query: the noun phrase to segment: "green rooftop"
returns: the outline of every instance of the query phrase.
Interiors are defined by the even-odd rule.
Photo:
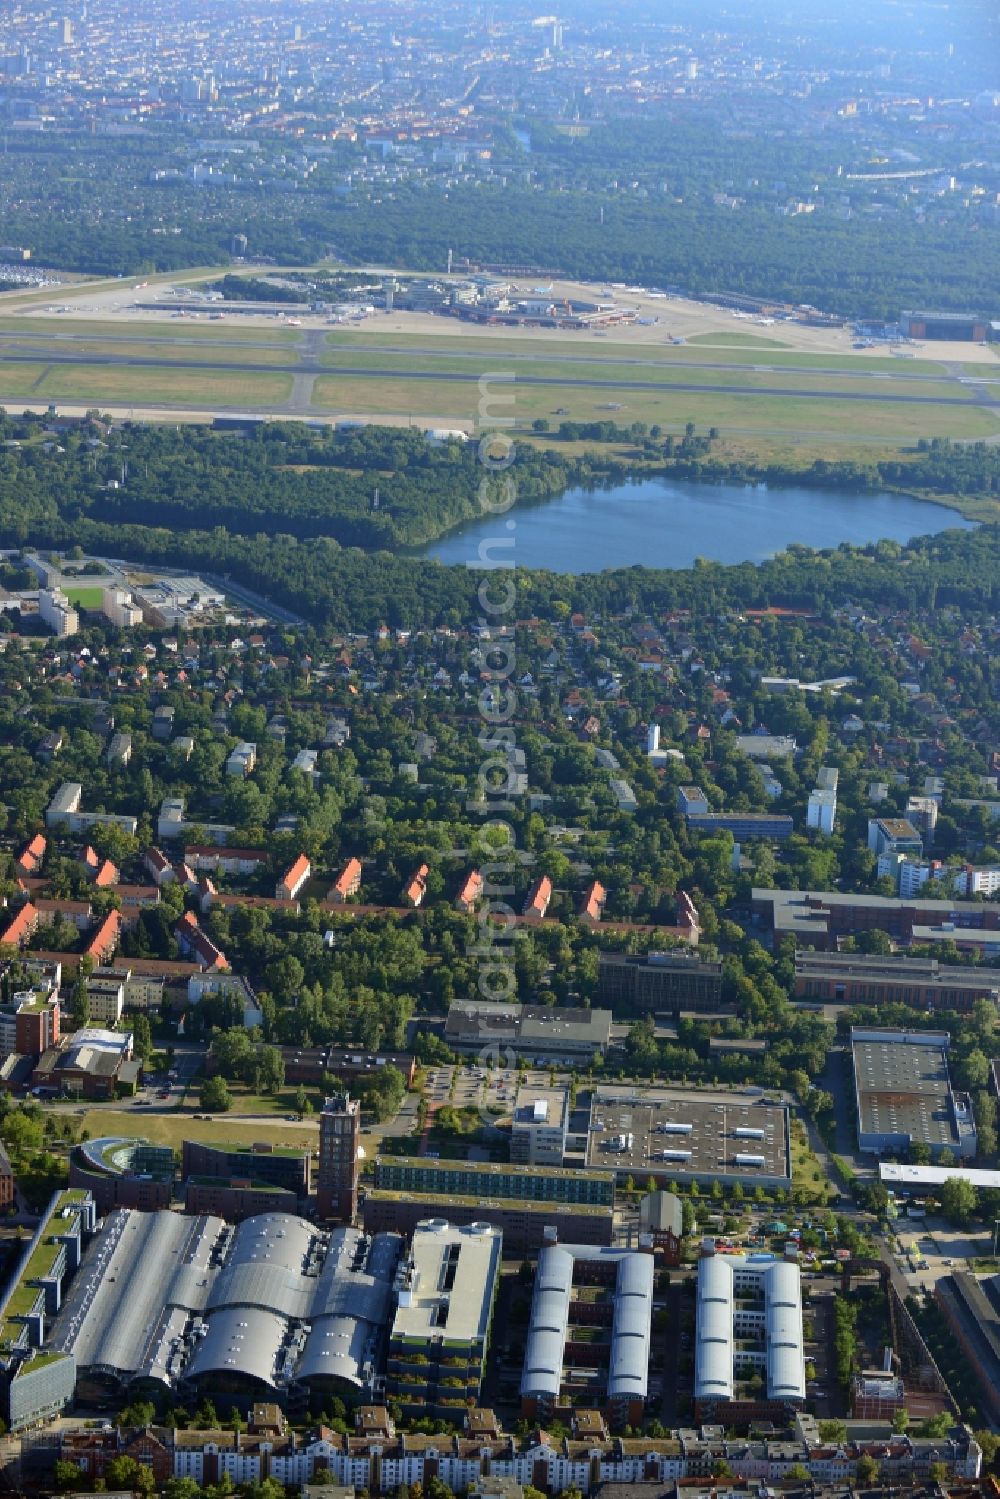
[[[193,1175],[186,1178],[187,1182],[201,1186],[226,1188],[237,1187],[242,1190],[279,1193],[294,1196],[290,1189],[255,1179],[233,1178],[229,1176]]]
[[[47,1008],[51,1003],[53,999],[53,995],[48,991],[35,991],[32,996],[31,1000],[24,1000],[19,1006],[19,1010],[34,1011],[40,1011]]]
[[[529,1212],[550,1215],[554,1212],[595,1217],[612,1215],[612,1207],[607,1204],[582,1204],[560,1201],[490,1197],[484,1194],[460,1195],[449,1192],[444,1206],[451,1204],[470,1207],[489,1208],[514,1212]],[[430,1214],[431,1202],[425,1203],[422,1196],[415,1199],[413,1193],[379,1188],[366,1188],[366,1197],[371,1200],[413,1203],[416,1199]]]
[[[44,1292],[37,1283],[52,1274],[64,1247],[57,1237],[65,1229],[59,1217],[65,1209],[80,1206],[88,1194],[85,1188],[60,1191],[54,1202],[50,1214],[40,1227],[32,1250],[2,1309],[0,1324],[0,1351],[9,1351],[17,1342],[22,1330],[23,1322],[35,1309]]]
[[[493,1174],[508,1174],[514,1176],[552,1178],[578,1180],[593,1180],[605,1182],[614,1176],[614,1171],[594,1168],[570,1168],[502,1162],[488,1162],[415,1156],[378,1154],[375,1158],[376,1165],[410,1170],[437,1171],[445,1172],[459,1170],[473,1172],[486,1176]]]
[[[222,1152],[256,1157],[277,1156],[291,1158],[300,1158],[309,1154],[309,1148],[305,1146],[301,1147],[293,1147],[277,1145],[269,1146],[263,1150],[255,1151],[252,1145],[235,1142],[230,1143],[211,1141],[198,1141],[197,1144]]]
[[[68,1355],[59,1351],[36,1350],[32,1358],[21,1365],[19,1374],[28,1374],[36,1372],[42,1368],[65,1359]]]

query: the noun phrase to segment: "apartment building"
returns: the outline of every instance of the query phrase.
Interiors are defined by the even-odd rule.
[[[40,590],[38,597],[38,613],[41,620],[53,633],[57,638],[67,638],[79,632],[79,614],[62,590],[57,587]]]

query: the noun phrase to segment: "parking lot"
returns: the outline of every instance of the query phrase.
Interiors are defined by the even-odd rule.
[[[901,1271],[912,1288],[933,1291],[938,1279],[963,1268],[972,1269],[972,1260],[990,1258],[993,1247],[992,1232],[973,1234],[953,1228],[941,1218],[929,1217],[924,1220],[899,1219],[896,1225],[896,1236],[900,1251],[894,1256]]]
[[[518,1085],[518,1074],[512,1068],[489,1072],[473,1063],[461,1066],[441,1066],[428,1068],[425,1092],[431,1109],[450,1103],[458,1109],[477,1108],[489,1113],[495,1112],[500,1115],[514,1107]],[[542,1069],[527,1069],[523,1079],[528,1085],[546,1086],[549,1081],[549,1071]]]

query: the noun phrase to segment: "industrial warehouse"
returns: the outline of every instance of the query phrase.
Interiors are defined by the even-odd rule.
[[[74,1188],[53,1198],[0,1308],[0,1386],[7,1425],[20,1431],[78,1404],[113,1411],[132,1398],[163,1407],[210,1398],[246,1413],[262,1402],[298,1417],[325,1408],[332,1397],[354,1406],[384,1395],[450,1414],[460,1354],[463,1371],[461,1403],[479,1395],[502,1257],[503,1233],[488,1222],[457,1225],[426,1216],[414,1226],[408,1247],[398,1232],[368,1234],[347,1225],[325,1231],[293,1213],[269,1212],[233,1224],[213,1215],[115,1209],[99,1222],[90,1193]]]
[[[400,1236],[385,1234],[369,1239],[350,1227],[323,1233],[305,1220],[289,1214],[262,1215],[235,1226],[215,1217],[115,1210],[102,1222],[54,1324],[47,1347],[73,1356],[79,1400],[118,1403],[126,1392],[140,1392],[150,1397],[178,1392],[218,1395],[306,1404],[309,1391],[320,1388],[359,1395],[372,1388],[390,1310],[394,1278],[403,1247]]]
[[[952,1090],[948,1068],[949,1035],[945,1032],[911,1032],[853,1027],[851,1033],[859,1150],[878,1156],[903,1153],[917,1143],[925,1146],[933,1157],[948,1149],[958,1159],[974,1159],[976,1152],[976,1131],[970,1098]]]
[[[74,1188],[55,1196],[24,1256],[0,1310],[0,1371],[5,1420],[18,1429],[63,1411],[75,1399],[99,1408],[117,1409],[128,1396],[171,1405],[177,1398],[228,1397],[228,1403],[244,1410],[262,1399],[301,1412],[332,1393],[354,1403],[372,1393],[382,1372],[404,1246],[399,1234],[366,1235],[348,1226],[325,1232],[295,1214],[267,1213],[234,1225],[214,1216],[115,1209],[98,1224],[90,1193]]]

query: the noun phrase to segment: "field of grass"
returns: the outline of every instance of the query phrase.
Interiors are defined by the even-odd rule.
[[[318,1142],[317,1124],[287,1125],[243,1118],[234,1113],[213,1116],[211,1121],[195,1120],[189,1110],[162,1113],[135,1108],[118,1110],[91,1109],[81,1121],[81,1129],[89,1131],[90,1138],[112,1135],[139,1137],[179,1150],[185,1138],[208,1143],[233,1143],[247,1145],[257,1142],[289,1147],[316,1149]]]
[[[215,370],[200,372],[182,369],[126,367],[51,365],[32,388],[32,394],[44,402],[56,400],[79,401],[96,406],[103,404],[149,404],[214,409],[242,409],[246,407],[276,407],[285,403],[291,394],[292,376],[288,374]],[[7,398],[9,366],[0,366],[0,399]]]
[[[703,430],[715,425],[722,433],[843,442],[874,440],[896,446],[924,437],[981,438],[1000,433],[1000,408],[995,413],[970,402],[968,406],[900,405],[879,401],[874,391],[870,400],[854,402],[752,394],[693,393],[678,391],[618,391],[619,400],[613,402],[614,391],[560,387],[532,387],[514,385],[516,422],[523,426],[543,417],[558,426],[557,408],[565,408],[568,420],[591,421],[609,419],[625,425],[638,420],[676,433],[692,420]],[[464,382],[351,380],[349,376],[320,376],[314,384],[313,405],[320,410],[373,415],[403,415],[419,422],[444,418],[473,422],[478,408],[478,384],[474,375]]]
[[[46,372],[47,367],[44,362],[33,364],[25,363],[9,364],[0,359],[0,401],[8,402],[32,395],[36,387]]]
[[[623,364],[608,365],[599,361],[561,362],[536,360],[524,366],[524,380],[609,382],[603,385],[610,394],[602,399],[612,399],[616,390],[654,382],[664,386],[694,384],[719,388],[737,384],[749,392],[784,387],[792,394],[800,392],[867,394],[869,380],[887,380],[885,375],[864,370],[833,374],[799,373],[793,382],[780,372],[771,373],[745,369],[677,368]],[[335,367],[338,374],[347,375],[354,371],[383,372],[388,380],[403,379],[407,373],[453,375],[469,380],[479,379],[466,357],[426,357],[404,354],[358,353],[323,358],[324,368]],[[975,399],[972,388],[946,381],[923,380],[894,386],[894,393],[964,400]]]
[[[220,344],[244,342],[294,344],[301,336],[300,331],[278,325],[263,327],[236,326],[230,323],[194,323],[184,319],[172,319],[166,312],[162,321],[142,321],[110,315],[104,319],[90,319],[50,316],[3,316],[3,303],[0,299],[0,332],[85,336],[98,338],[129,339],[141,343],[144,338],[196,341],[214,341]]]
[[[80,608],[97,610],[101,607],[103,592],[102,586],[84,585],[77,585],[73,586],[66,586],[63,590],[70,602]]]
[[[150,360],[224,366],[233,363],[260,366],[283,366],[295,361],[295,350],[287,349],[179,340],[175,342],[104,341],[93,338],[68,340],[40,340],[30,334],[17,348],[44,359],[50,351],[61,358],[70,354],[81,359],[88,355],[113,356],[123,359]],[[6,344],[4,340],[0,345],[0,356]]]
[[[500,359],[535,361],[541,359],[611,363],[636,361],[648,363],[743,366],[761,363],[776,367],[800,368],[941,375],[944,362],[928,358],[903,360],[887,355],[798,352],[781,345],[762,353],[750,348],[721,345],[717,350],[693,346],[698,334],[684,345],[639,343],[613,339],[597,341],[587,337],[557,339],[531,336],[513,337],[465,334],[429,334],[378,333],[361,326],[356,332],[333,332],[327,335],[327,347],[336,351],[350,349],[356,352],[421,351],[436,365],[438,358],[465,354],[482,358],[482,370],[498,369]],[[970,371],[990,369],[988,365],[970,367]]]
[[[688,344],[777,349],[787,349],[792,346],[780,340],[752,333],[735,331],[731,332],[706,332],[692,335],[687,338]]]

